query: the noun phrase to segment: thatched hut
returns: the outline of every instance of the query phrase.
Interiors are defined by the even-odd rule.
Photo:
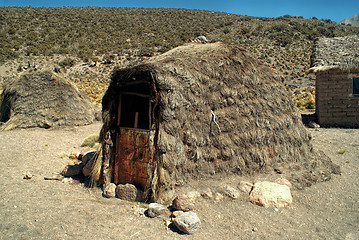
[[[5,83],[3,91],[0,96],[0,123],[1,121],[0,130],[8,130],[18,128],[43,127],[46,128],[57,126],[74,126],[91,124],[95,119],[95,114],[94,107],[88,97],[80,93],[74,85],[68,81],[49,71],[35,72],[23,74],[20,78]]]
[[[306,183],[322,180],[330,175],[332,165],[324,156],[323,160],[328,161],[326,166],[317,160],[318,155],[313,151],[309,135],[306,131],[296,110],[284,87],[269,68],[261,65],[245,50],[217,42],[218,43],[199,44],[193,43],[178,47],[161,55],[152,58],[144,64],[126,69],[115,69],[108,89],[103,98],[102,105],[103,126],[100,136],[103,154],[100,180],[106,185],[112,182],[118,184],[131,183],[145,191],[144,198],[152,201],[163,202],[171,199],[176,186],[184,184],[188,179],[198,179],[219,174],[251,174],[281,168],[307,171]],[[322,174],[312,175],[315,167],[321,168]]]
[[[316,79],[316,114],[319,124],[324,127],[350,127],[359,128],[359,56],[358,52],[359,48],[359,36],[354,36],[331,38],[324,38],[320,39],[316,42],[314,51],[312,57],[312,67],[310,71],[315,73]]]

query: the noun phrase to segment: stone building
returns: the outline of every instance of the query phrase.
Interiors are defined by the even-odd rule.
[[[316,114],[319,124],[324,127],[338,127],[359,128],[359,36],[347,36],[349,37],[324,38],[320,39],[316,42],[311,61],[312,68],[309,70],[316,75]]]

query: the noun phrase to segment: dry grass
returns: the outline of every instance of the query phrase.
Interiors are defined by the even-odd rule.
[[[259,172],[269,172],[279,168],[287,169],[289,173],[295,169],[297,175],[292,177],[293,184],[299,187],[327,179],[331,172],[333,166],[329,159],[313,151],[309,136],[304,127],[291,99],[275,74],[267,67],[261,64],[246,50],[220,43],[190,44],[176,48],[164,54],[150,59],[143,65],[114,71],[110,85],[103,99],[103,118],[104,124],[100,138],[103,145],[106,133],[115,127],[118,105],[117,99],[123,83],[137,79],[145,79],[156,89],[151,100],[158,106],[158,115],[154,115],[153,124],[150,128],[155,140],[154,165],[150,173],[152,197],[155,201],[166,201],[172,197],[175,185],[181,185],[190,179],[204,178],[216,174],[255,174]],[[212,110],[216,117],[217,127],[213,121]],[[115,135],[111,132],[111,140],[117,139]]]
[[[73,126],[84,125],[92,123],[95,119],[94,107],[87,97],[81,94],[73,84],[60,76],[49,71],[43,71],[24,74],[19,78],[5,83],[4,90],[0,96],[0,121],[5,122],[1,127],[0,130],[9,130],[18,127],[22,128],[31,127],[42,127],[46,128],[58,126]]]

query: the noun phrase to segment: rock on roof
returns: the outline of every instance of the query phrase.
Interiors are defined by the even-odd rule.
[[[357,34],[352,36],[341,37],[331,38],[321,38],[315,43],[314,50],[311,61],[312,71],[319,71],[327,69],[338,68],[359,68],[359,37]]]

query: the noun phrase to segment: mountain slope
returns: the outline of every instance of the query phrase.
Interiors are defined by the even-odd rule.
[[[339,22],[341,24],[349,25],[350,24],[351,26],[355,26],[359,27],[359,13],[356,14]]]
[[[55,66],[81,89],[89,94],[92,100],[99,103],[102,95],[107,87],[109,76],[114,66],[125,67],[140,63],[145,59],[151,56],[160,54],[170,49],[191,41],[202,34],[212,41],[220,41],[246,48],[261,62],[275,69],[284,82],[289,86],[298,86],[302,87],[313,86],[314,82],[304,73],[310,68],[310,58],[314,41],[317,37],[332,37],[359,34],[359,28],[335,23],[330,20],[308,19],[298,16],[286,15],[276,18],[253,17],[210,11],[179,9],[112,8],[96,7],[67,7],[45,8],[21,7],[0,7],[0,70],[7,67],[6,74],[0,74],[0,88],[3,81],[12,78],[33,66],[39,69],[49,65]]]

